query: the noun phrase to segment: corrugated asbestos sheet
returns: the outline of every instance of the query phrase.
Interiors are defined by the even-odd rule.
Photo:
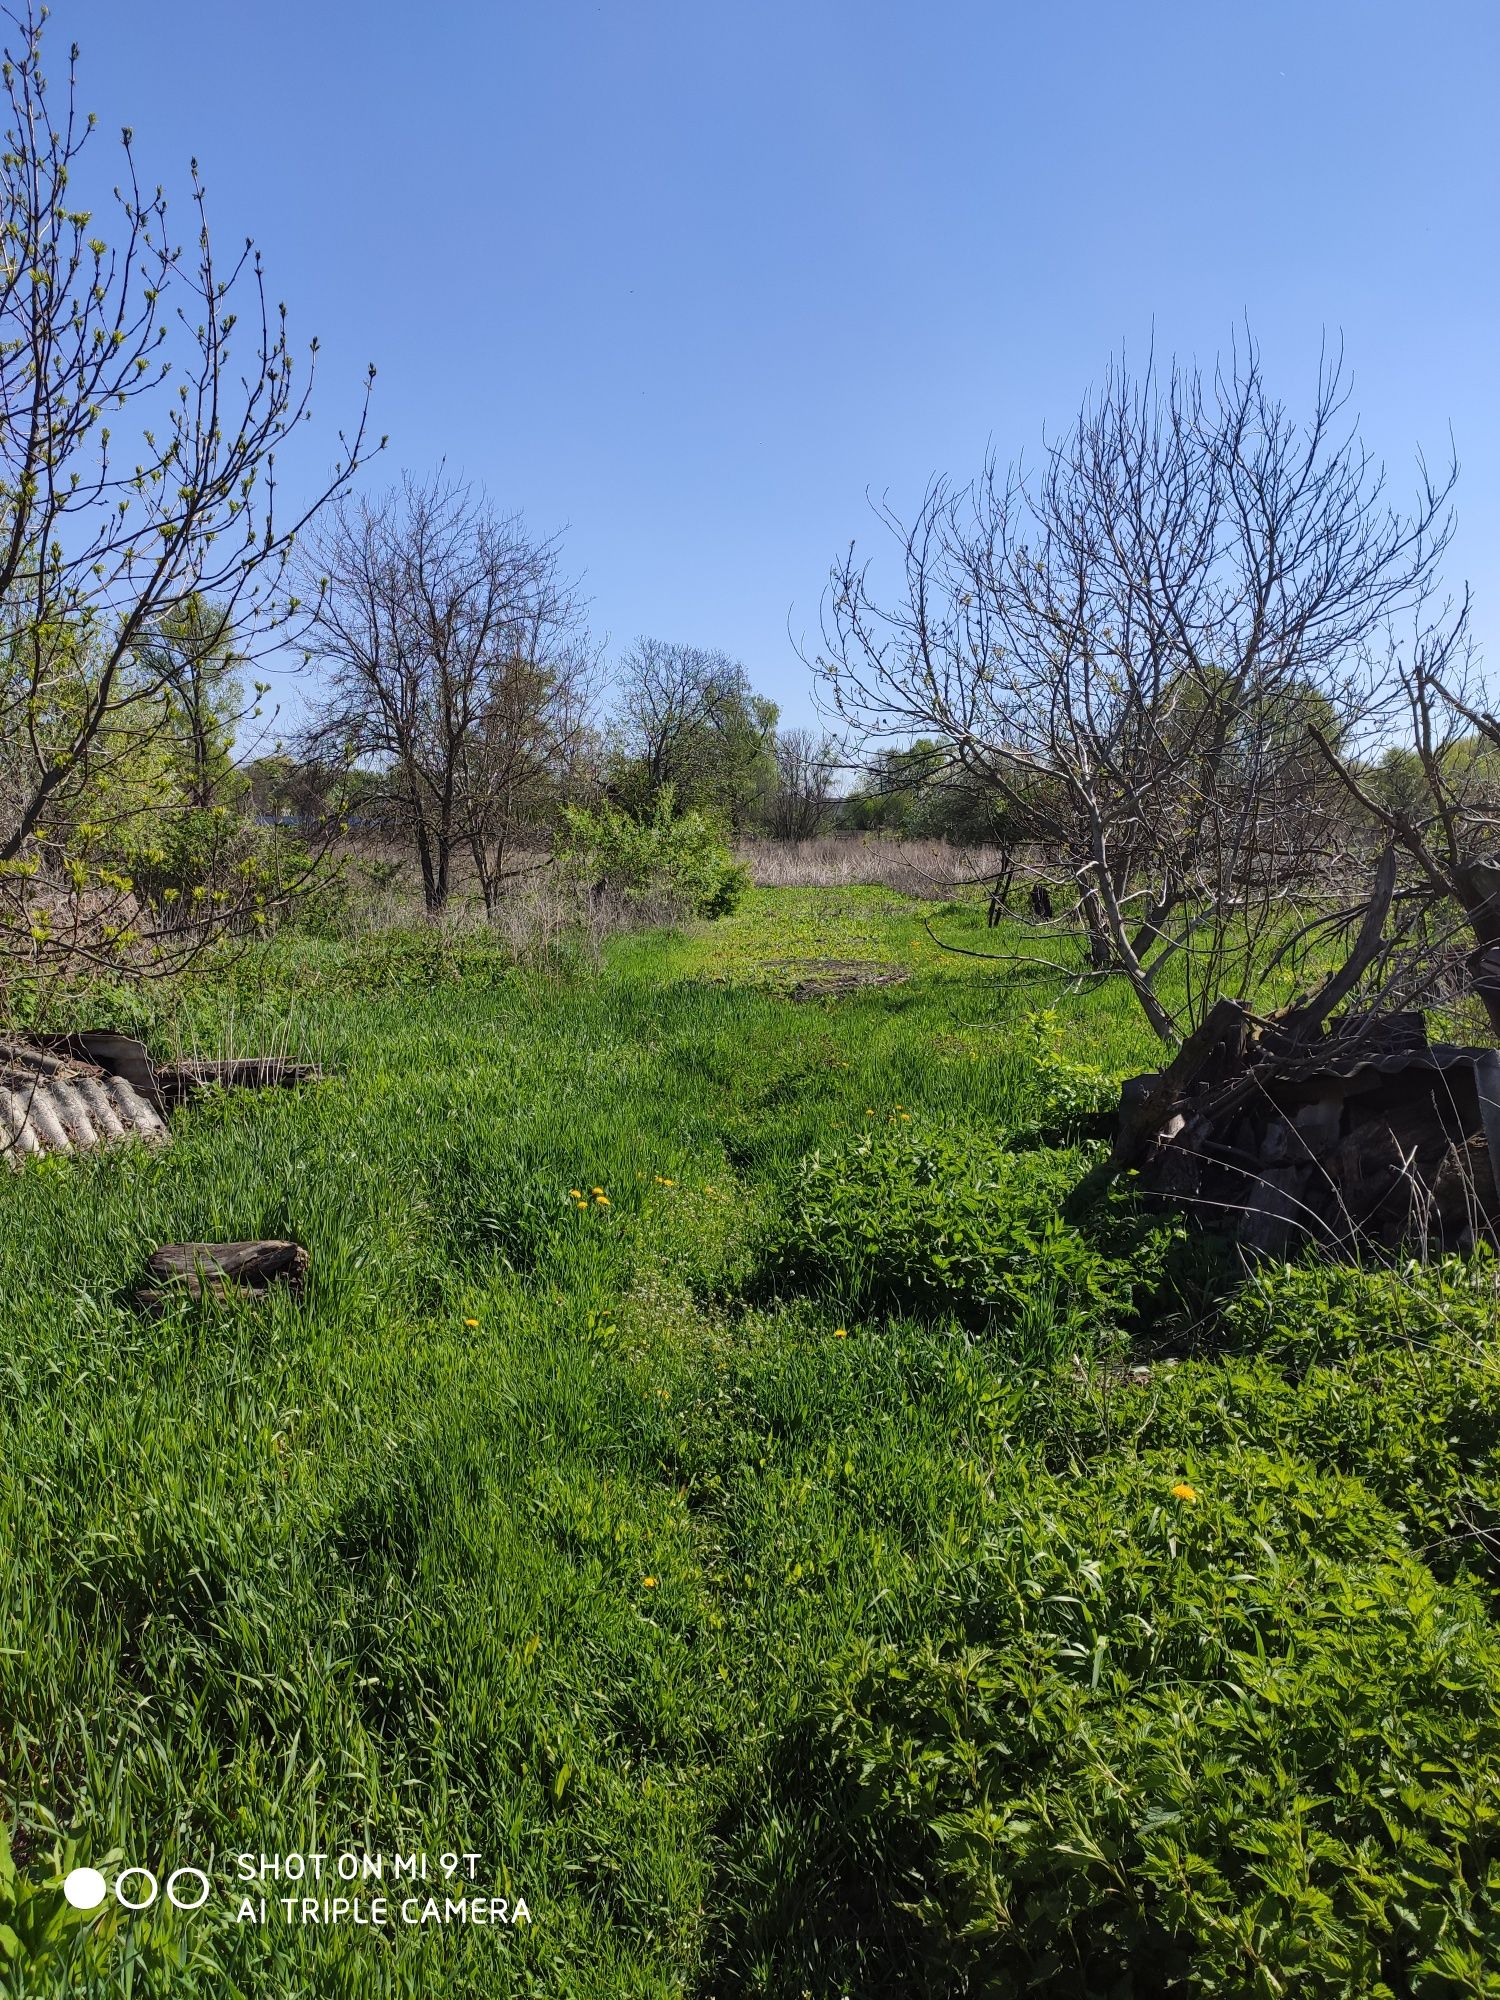
[[[154,1146],[168,1143],[169,1133],[158,1108],[126,1077],[78,1055],[59,1053],[13,1038],[0,1038],[0,1150],[10,1166],[19,1167],[27,1157],[87,1149],[136,1137]]]

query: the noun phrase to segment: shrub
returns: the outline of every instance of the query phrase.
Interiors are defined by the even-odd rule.
[[[1385,1271],[1318,1265],[1262,1268],[1222,1310],[1222,1323],[1241,1352],[1214,1363],[1199,1361],[1155,1373],[1150,1382],[1117,1398],[1116,1420],[1142,1442],[1160,1448],[1208,1452],[1253,1446],[1294,1451],[1321,1470],[1357,1476],[1400,1519],[1409,1545],[1441,1575],[1467,1568],[1491,1578],[1500,1576],[1500,1354],[1494,1260],[1483,1255],[1471,1261]]]
[[[1479,1349],[1491,1343],[1500,1324],[1500,1274],[1493,1254],[1483,1247],[1470,1259],[1450,1257],[1434,1265],[1410,1264],[1400,1271],[1312,1261],[1294,1265],[1262,1265],[1223,1310],[1220,1322],[1230,1344],[1294,1365],[1304,1366],[1388,1344],[1427,1344],[1459,1337]]]
[[[1035,1130],[1072,1135],[1089,1128],[1097,1120],[1119,1110],[1120,1081],[1093,1065],[1077,1061],[1062,1052],[1063,1028],[1054,1009],[1028,1013],[1020,1023],[1014,1040],[1017,1056],[1028,1065],[1036,1109]]]
[[[761,1259],[768,1280],[830,1291],[851,1309],[945,1310],[972,1326],[1004,1330],[1012,1354],[1034,1360],[1092,1346],[1102,1323],[1128,1310],[1132,1273],[1061,1221],[1058,1210],[1080,1171],[1077,1153],[1012,1153],[995,1143],[872,1132],[854,1147],[831,1156],[813,1154],[800,1163]]]
[[[637,818],[606,801],[593,808],[566,806],[562,853],[601,890],[613,891],[638,906],[654,902],[680,905],[697,917],[712,918],[731,913],[749,884],[749,871],[732,859],[721,831],[705,815],[692,811],[678,814],[670,785],[658,793],[649,813]]]
[[[809,1831],[765,1837],[762,1881],[779,1920],[842,1933],[839,1973],[870,1991],[959,1994],[1328,1996],[1491,1994],[1500,1938],[1500,1640],[1476,1591],[1438,1584],[1402,1544],[1399,1527],[1362,1486],[1253,1450],[1196,1464],[1151,1454],[1066,1478],[1036,1473],[993,1508],[979,1548],[954,1554],[933,1578],[914,1643],[866,1642],[829,1670],[807,1718],[787,1729],[773,1777],[783,1829],[796,1824],[787,1793],[801,1793]]]

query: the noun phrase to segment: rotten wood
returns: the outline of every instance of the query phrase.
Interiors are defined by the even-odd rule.
[[[1196,1082],[1216,1072],[1221,1075],[1238,1067],[1249,1026],[1249,1008],[1243,1000],[1224,998],[1217,1001],[1204,1021],[1188,1036],[1164,1071],[1132,1080],[1122,1090],[1119,1124],[1110,1153],[1075,1189],[1064,1206],[1064,1216],[1071,1220],[1088,1211],[1120,1174],[1135,1164],[1156,1135],[1165,1128],[1179,1102]]]
[[[1110,1159],[1081,1185],[1068,1209],[1077,1214],[1120,1172],[1133,1167],[1137,1186],[1147,1197],[1183,1210],[1257,1254],[1283,1257],[1301,1240],[1413,1249],[1424,1255],[1471,1249],[1482,1237],[1500,1247],[1500,1050],[1429,1042],[1422,1015],[1350,1016],[1289,1035],[1287,1019],[1251,1023],[1237,1046],[1221,1034],[1186,1063],[1134,1080],[1123,1088],[1119,1127]]]
[[[235,1295],[261,1297],[272,1283],[284,1283],[295,1296],[302,1292],[309,1264],[308,1252],[291,1240],[263,1239],[222,1243],[190,1242],[160,1246],[149,1258],[146,1272],[153,1282],[136,1290],[136,1303],[144,1308],[160,1307],[183,1292],[196,1301],[208,1296],[222,1302]]]
[[[326,1073],[321,1067],[269,1056],[215,1060],[189,1059],[157,1066],[155,1073],[158,1088],[169,1106],[181,1104],[214,1089],[251,1089],[292,1088],[324,1080]]]

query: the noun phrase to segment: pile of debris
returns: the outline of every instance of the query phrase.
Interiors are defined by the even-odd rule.
[[[125,1068],[114,1068],[87,1055],[13,1037],[0,1038],[0,1148],[11,1165],[18,1168],[29,1157],[96,1147],[134,1137],[154,1146],[168,1141],[163,1100],[139,1069],[133,1078]]]
[[[1165,1070],[1126,1082],[1111,1158],[1078,1192],[1085,1201],[1116,1173],[1134,1168],[1138,1186],[1257,1252],[1280,1257],[1300,1240],[1406,1246],[1425,1254],[1470,1250],[1482,1238],[1500,1246],[1500,1049],[1430,1042],[1423,1015],[1347,1016],[1328,1025],[1289,1018],[1257,1022],[1241,1001],[1222,999]]]
[[[795,1003],[842,997],[867,989],[902,984],[910,977],[908,970],[880,961],[829,959],[790,959],[767,962],[773,967],[803,970],[803,976],[790,989],[790,997]]]
[[[212,1089],[289,1087],[319,1080],[323,1071],[274,1056],[155,1064],[142,1041],[128,1035],[99,1031],[47,1037],[0,1036],[0,1152],[13,1168],[38,1155],[91,1149],[133,1138],[163,1146],[171,1138],[165,1119],[179,1106]]]

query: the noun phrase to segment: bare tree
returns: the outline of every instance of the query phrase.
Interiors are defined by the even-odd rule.
[[[901,551],[905,591],[884,604],[852,550],[834,569],[817,668],[840,714],[890,735],[934,731],[1006,808],[1020,814],[1043,787],[1093,966],[1125,975],[1155,1032],[1174,1043],[1229,985],[1248,986],[1295,902],[1341,887],[1351,859],[1311,730],[1338,735],[1356,719],[1365,648],[1428,587],[1451,529],[1445,509],[1456,470],[1434,480],[1423,467],[1412,507],[1397,508],[1343,413],[1348,398],[1339,357],[1323,357],[1308,415],[1300,423],[1269,393],[1253,342],[1204,377],[1197,369],[1112,370],[1033,478],[989,464],[972,487],[935,482],[911,526],[880,510]]]
[[[844,743],[831,732],[816,733],[803,727],[779,731],[775,741],[776,788],[769,815],[769,831],[777,838],[789,840],[813,839],[825,830],[834,808],[836,784],[846,756]]]
[[[75,47],[61,103],[50,95],[42,64],[43,9],[28,5],[5,15],[12,32],[3,74],[9,121],[0,169],[6,240],[0,263],[0,891],[7,957],[109,960],[151,943],[151,925],[81,822],[97,829],[155,725],[167,726],[171,655],[161,638],[193,603],[211,602],[241,655],[285,630],[299,608],[283,586],[295,534],[350,477],[364,451],[365,411],[327,475],[289,512],[277,508],[276,453],[310,414],[312,368],[297,378],[282,308],[268,306],[258,254],[249,242],[222,267],[212,251],[203,186],[193,163],[194,243],[188,254],[170,242],[164,194],[142,191],[128,129],[114,243],[78,205],[74,187],[93,122],[77,111]],[[206,938],[225,914],[222,902],[200,911],[197,933]]]
[[[1401,997],[1418,999],[1454,954],[1452,932],[1431,916],[1455,911],[1470,943],[1464,961],[1465,983],[1484,1008],[1492,1030],[1500,1037],[1500,720],[1492,710],[1493,696],[1471,642],[1468,596],[1456,606],[1439,608],[1429,617],[1420,605],[1409,639],[1389,646],[1372,671],[1362,730],[1356,739],[1337,742],[1315,730],[1317,745],[1359,807],[1407,862],[1404,921],[1399,931]]]
[[[322,590],[311,649],[323,668],[324,692],[316,735],[373,767],[373,796],[398,817],[417,854],[428,912],[441,911],[451,892],[455,856],[470,852],[489,909],[502,893],[517,831],[539,823],[544,795],[565,773],[586,721],[592,657],[582,639],[578,603],[560,572],[556,543],[531,536],[518,515],[500,515],[479,495],[440,472],[424,482],[408,477],[377,501],[342,500],[308,554]]]

